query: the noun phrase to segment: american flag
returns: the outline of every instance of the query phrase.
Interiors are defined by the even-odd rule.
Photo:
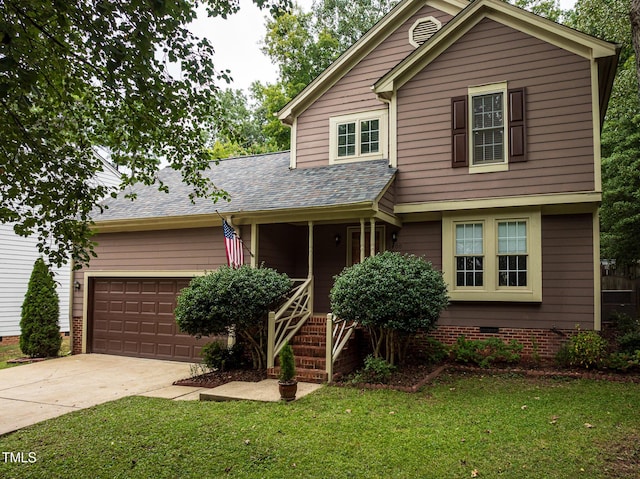
[[[244,264],[244,260],[243,243],[234,230],[224,219],[223,222],[223,229],[226,253],[229,267],[236,268]]]

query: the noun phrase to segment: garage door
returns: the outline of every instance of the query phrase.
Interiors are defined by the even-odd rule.
[[[197,340],[191,336],[180,333],[175,322],[174,312],[178,292],[190,283],[188,279],[174,278],[100,278],[93,281],[92,318],[89,329],[91,352],[118,355],[182,361],[200,361],[200,348],[209,341],[208,337]]]

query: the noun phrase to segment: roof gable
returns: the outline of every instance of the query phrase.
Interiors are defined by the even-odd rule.
[[[487,18],[503,24],[569,51],[584,58],[595,60],[598,64],[599,74],[601,115],[604,115],[617,62],[618,49],[616,45],[596,38],[539,16],[499,0],[477,0],[471,3],[425,43],[402,61],[375,83],[373,90],[380,98],[387,99],[413,77],[481,21]]]
[[[468,4],[467,0],[403,0],[346,51],[283,108],[278,114],[279,119],[287,124],[292,124],[294,119],[341,79],[359,62],[364,58],[425,5],[428,5],[455,16]]]

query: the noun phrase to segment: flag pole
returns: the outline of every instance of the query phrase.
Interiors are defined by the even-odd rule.
[[[252,258],[254,257],[254,253],[246,245],[242,239],[237,233],[235,229],[231,224],[230,225],[236,233],[236,234],[241,241],[243,248],[249,253]],[[217,209],[215,211],[222,221],[227,223],[228,225],[229,223],[222,215],[221,215]]]

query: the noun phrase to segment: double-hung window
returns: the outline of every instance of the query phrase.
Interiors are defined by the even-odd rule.
[[[505,94],[502,91],[471,96],[472,110],[472,162],[473,166],[501,163],[505,163],[505,126],[504,115],[505,109],[504,100]]]
[[[506,81],[505,82],[469,87],[467,95],[452,98],[452,167],[468,167],[468,173],[478,173],[508,171],[510,163],[526,162],[526,101],[524,88],[508,89]]]
[[[387,154],[387,114],[386,110],[377,110],[377,111],[357,113],[336,117],[330,119],[330,163],[350,162],[385,158]]]
[[[541,218],[539,210],[526,210],[514,214],[478,215],[466,215],[452,214],[443,216],[443,270],[452,300],[489,301],[541,301]]]

